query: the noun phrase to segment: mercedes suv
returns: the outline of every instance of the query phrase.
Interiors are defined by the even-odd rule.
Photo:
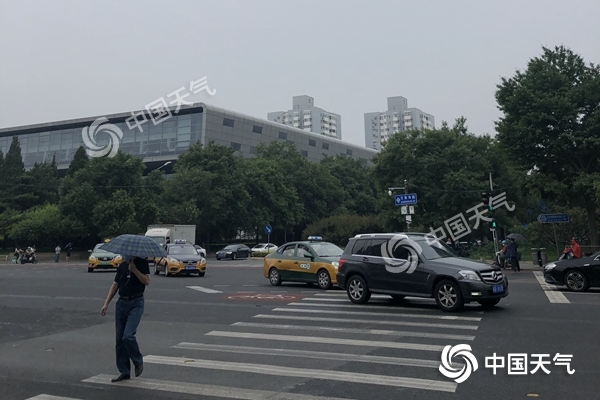
[[[376,234],[362,234],[350,239],[340,260],[336,277],[339,286],[346,290],[348,297],[353,303],[364,304],[370,299],[371,293],[387,294],[398,300],[406,296],[434,298],[440,308],[445,311],[453,311],[461,309],[465,303],[476,302],[487,308],[495,306],[500,300],[508,295],[508,282],[498,267],[460,257],[452,250],[432,235],[419,233],[380,233]]]

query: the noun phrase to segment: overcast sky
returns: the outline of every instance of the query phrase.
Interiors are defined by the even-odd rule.
[[[542,51],[541,46],[567,45],[590,62],[600,63],[600,0],[482,0],[424,1],[285,0],[141,1],[55,1],[0,0],[0,128],[122,112],[143,108],[147,104],[207,75],[214,96],[201,92],[189,98],[265,119],[268,112],[291,109],[292,96],[305,94],[315,98],[315,105],[342,115],[342,139],[364,146],[363,113],[386,110],[386,98],[399,95],[408,98],[409,107],[417,107],[435,116],[437,126],[465,115],[470,130],[477,134],[494,133],[494,122],[499,116],[493,94],[501,76],[510,76]]]

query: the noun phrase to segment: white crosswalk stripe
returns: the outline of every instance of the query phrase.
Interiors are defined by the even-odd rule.
[[[328,388],[335,388],[341,385],[371,385],[389,391],[389,397],[396,397],[398,389],[455,393],[457,385],[454,381],[443,376],[439,371],[441,352],[445,346],[473,342],[483,316],[478,311],[452,314],[429,308],[404,307],[392,304],[386,306],[373,304],[361,305],[351,304],[344,293],[318,293],[313,296],[252,316],[252,320],[234,322],[219,329],[210,330],[201,337],[192,336],[192,341],[177,342],[170,346],[174,354],[148,354],[143,359],[160,376],[162,370],[181,369],[198,377],[192,382],[179,382],[151,379],[133,379],[115,384],[110,382],[111,376],[102,374],[83,380],[87,384],[128,387],[145,390],[238,399],[259,400],[342,400],[338,398],[286,392],[295,386],[295,392],[306,386],[285,385],[286,380],[312,380],[321,382]],[[201,371],[226,371],[229,377],[240,377],[240,382],[251,382],[254,388],[219,386],[211,383],[229,384],[229,380],[214,382]],[[264,385],[274,377],[283,382],[280,391],[261,390],[275,388]],[[336,389],[319,393],[325,395],[338,393]],[[454,363],[455,368],[463,368],[462,364]]]
[[[40,394],[40,395],[26,399],[27,400],[82,400],[69,397],[54,396],[52,395],[44,394]]]
[[[552,303],[561,303],[566,304],[570,302],[564,294],[560,292],[556,286],[550,285],[546,283],[543,274],[543,272],[539,271],[534,271],[533,273],[536,278],[540,284],[549,301]]]

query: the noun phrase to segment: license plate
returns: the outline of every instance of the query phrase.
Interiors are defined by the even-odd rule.
[[[504,286],[502,285],[493,285],[492,289],[493,293],[503,293],[504,291]]]
[[[111,263],[107,262],[104,261],[100,263],[100,265],[104,266],[111,265],[109,264]]]
[[[186,266],[186,270],[194,270],[196,269],[195,266]]]

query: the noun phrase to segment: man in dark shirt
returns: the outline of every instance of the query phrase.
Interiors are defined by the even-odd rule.
[[[115,382],[130,379],[130,358],[135,368],[135,376],[138,377],[143,372],[143,357],[141,353],[135,336],[144,310],[144,295],[145,288],[150,282],[150,272],[148,262],[144,259],[136,257],[120,264],[113,283],[109,290],[106,300],[101,310],[101,315],[105,316],[109,304],[118,291],[119,297],[115,309],[116,347],[116,362],[120,375],[111,381]]]

